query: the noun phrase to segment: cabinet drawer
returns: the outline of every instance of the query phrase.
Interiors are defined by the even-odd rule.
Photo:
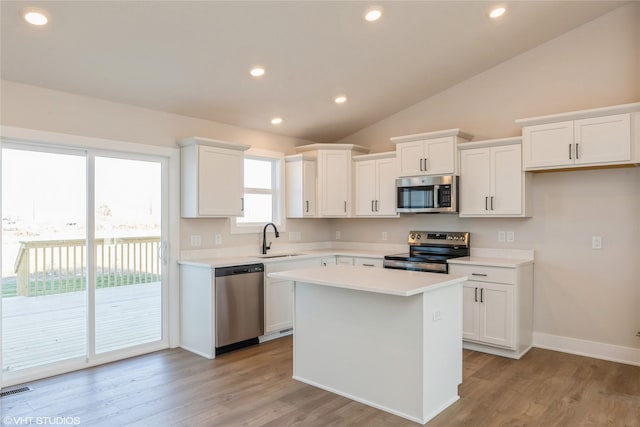
[[[299,269],[319,267],[319,263],[318,259],[306,259],[304,260],[288,260],[279,262],[275,262],[265,263],[265,272],[267,275],[270,273]]]
[[[467,276],[469,280],[484,282],[488,282],[510,284],[515,284],[516,280],[516,269],[514,268],[495,267],[451,264],[450,267],[450,273],[456,275],[463,275]]]
[[[382,259],[372,258],[354,258],[354,265],[359,266],[373,267],[382,268],[383,266],[383,261]]]

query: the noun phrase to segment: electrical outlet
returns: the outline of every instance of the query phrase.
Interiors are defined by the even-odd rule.
[[[336,240],[340,240],[341,238],[341,231],[336,231],[335,234],[335,238]]]
[[[433,312],[432,317],[433,322],[436,322],[442,320],[442,316],[441,311],[438,310]]]
[[[296,232],[296,240],[299,241],[301,240],[301,232]]]
[[[505,231],[499,231],[498,234],[498,241],[501,242],[505,242],[506,238],[505,235],[506,237]]]
[[[602,237],[600,236],[592,236],[592,249],[602,249]]]
[[[382,240],[384,241],[388,240],[388,233],[385,231],[383,231],[382,234]]]
[[[199,235],[191,235],[190,238],[191,246],[193,247],[197,247],[201,246],[201,236]]]
[[[289,234],[289,240],[291,241],[295,241],[296,239],[296,232],[290,231]]]
[[[221,234],[217,233],[219,234],[215,234],[215,244],[217,245],[221,245],[222,243],[222,238]]]
[[[515,240],[515,236],[513,231],[507,231],[506,236],[507,243],[508,242],[514,242]]]

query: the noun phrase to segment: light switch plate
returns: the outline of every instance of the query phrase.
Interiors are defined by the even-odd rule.
[[[190,238],[190,242],[192,247],[197,247],[201,246],[201,236],[199,235],[191,235]]]
[[[498,234],[498,241],[501,242],[505,242],[506,238],[505,235],[506,237],[505,231],[499,231]]]
[[[602,237],[600,236],[592,236],[592,249],[602,249]]]
[[[215,244],[217,245],[221,245],[222,243],[222,238],[221,234],[215,234]]]
[[[335,234],[335,238],[336,240],[340,240],[341,238],[341,231],[336,231]]]
[[[507,243],[508,242],[514,242],[515,240],[515,236],[513,231],[507,231],[506,236]]]

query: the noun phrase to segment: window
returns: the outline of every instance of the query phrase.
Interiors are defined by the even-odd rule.
[[[244,216],[231,221],[231,233],[253,233],[260,232],[266,223],[271,222],[275,223],[279,228],[284,229],[284,199],[282,179],[283,155],[279,153],[270,153],[251,150],[245,154],[244,167]]]

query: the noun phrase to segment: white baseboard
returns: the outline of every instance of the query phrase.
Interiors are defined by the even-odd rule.
[[[533,346],[540,348],[595,358],[609,361],[627,364],[636,366],[640,366],[640,348],[625,347],[621,346],[567,337],[534,332],[533,335]]]

